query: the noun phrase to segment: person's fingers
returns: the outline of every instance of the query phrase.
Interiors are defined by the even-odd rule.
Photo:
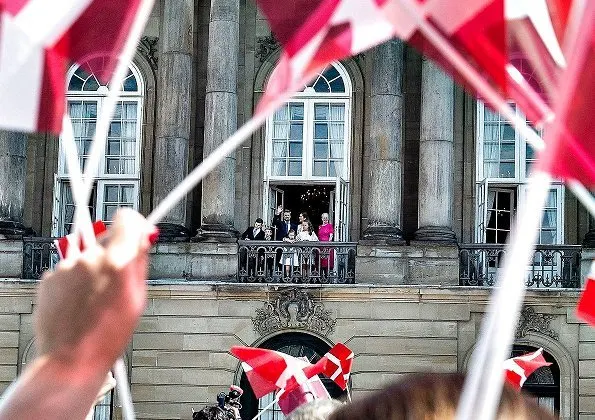
[[[135,211],[130,209],[123,208],[119,210],[111,229],[111,234],[106,249],[108,261],[113,264],[117,268],[121,268],[134,260],[139,253],[146,253],[149,249],[151,245],[149,240],[150,236],[154,234],[155,228],[148,223],[145,218]]]

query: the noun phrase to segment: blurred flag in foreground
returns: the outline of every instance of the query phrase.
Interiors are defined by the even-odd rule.
[[[529,376],[536,370],[542,367],[551,365],[551,363],[546,361],[543,356],[543,349],[541,348],[534,352],[520,356],[508,359],[504,362],[504,366],[506,378],[506,382],[513,386],[515,388],[519,390],[523,385]]]
[[[106,83],[114,69],[121,50],[127,38],[141,0],[65,0],[55,1],[33,0],[0,0],[0,128],[19,131],[48,131],[59,134],[65,105],[65,82],[67,68],[74,62],[93,72]]]

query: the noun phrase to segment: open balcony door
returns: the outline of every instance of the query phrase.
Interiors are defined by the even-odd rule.
[[[263,219],[266,226],[271,226],[275,212],[278,206],[283,206],[283,208],[285,204],[284,197],[284,191],[271,185],[268,179],[264,181],[263,208]]]
[[[336,179],[336,187],[334,193],[334,206],[333,211],[334,233],[335,231],[334,241],[341,242],[345,242],[349,241],[349,186],[349,182],[339,177]]]

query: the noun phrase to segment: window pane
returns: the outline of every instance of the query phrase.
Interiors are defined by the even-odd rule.
[[[289,129],[289,125],[285,123],[275,123],[274,125],[273,138],[276,139],[287,139],[289,134],[288,129]]]
[[[330,116],[332,121],[344,121],[344,117],[345,107],[343,104],[334,104],[332,105],[331,106],[331,114]]]
[[[115,205],[104,205],[104,220],[108,221],[112,221],[119,206]]]
[[[328,137],[328,125],[326,124],[320,123],[316,123],[315,126],[315,139],[327,139]]]
[[[273,144],[273,157],[277,158],[280,157],[286,157],[287,155],[286,146],[286,142],[284,141],[274,141]]]
[[[134,186],[130,185],[125,185],[127,186],[122,186],[122,197],[121,202],[123,203],[127,203],[131,204],[135,201],[134,198]]]
[[[272,166],[272,175],[275,176],[285,176],[286,174],[287,167],[285,159],[273,159]]]
[[[136,79],[133,74],[130,71],[128,76],[125,80],[123,84],[123,88],[122,90],[126,92],[134,92],[138,90],[138,87]]]
[[[314,144],[314,158],[321,158],[323,159],[328,157],[328,147],[327,143],[318,143],[318,142]]]
[[[316,176],[327,176],[327,162],[325,161],[319,161],[315,160],[314,162],[313,171],[313,175]]]
[[[557,209],[546,209],[548,210],[544,210],[544,213],[542,219],[542,229],[550,228],[554,228],[554,230],[557,226]]]
[[[119,202],[119,187],[117,186],[105,186],[104,201],[107,202],[115,203]]]
[[[289,110],[288,105],[286,105],[276,111],[274,115],[274,120],[277,121],[285,121],[289,119]]]
[[[557,236],[557,231],[555,230],[542,230],[541,232],[540,239],[540,243],[543,244],[556,244],[558,243]]]
[[[301,160],[299,161],[289,161],[289,171],[288,175],[291,176],[301,176],[302,172],[301,168],[302,166]]]
[[[292,157],[301,157],[302,155],[302,143],[294,142],[290,142],[289,145],[289,156]]]
[[[500,152],[500,158],[503,160],[510,160],[514,161],[515,157],[515,144],[513,143],[504,143],[501,145]]]
[[[316,104],[315,107],[315,119],[318,120],[323,120],[323,121],[328,119],[328,105]]]
[[[96,91],[99,87],[100,86],[95,76],[92,76],[88,78],[84,84],[83,89],[85,91]]]
[[[303,104],[290,104],[289,106],[291,119],[294,120],[303,120],[304,116],[304,108]]]
[[[301,140],[303,137],[303,125],[301,124],[292,123],[290,127],[290,134],[289,138],[293,140],[297,140],[297,139]]]
[[[343,79],[340,77],[330,82],[331,91],[334,93],[345,92],[345,87]]]
[[[499,173],[500,177],[505,178],[514,178],[515,176],[515,164],[513,163],[501,163],[500,166],[500,171]]]
[[[119,174],[120,172],[120,164],[119,166],[120,161],[119,159],[115,159],[111,158],[112,159],[106,159],[106,167],[107,165],[106,172],[109,174]]]
[[[500,137],[504,140],[514,140],[515,138],[515,132],[514,128],[507,124],[501,127],[502,132]]]
[[[341,142],[344,138],[344,123],[334,123],[330,125],[330,139],[341,140]]]
[[[120,137],[121,135],[121,123],[119,122],[112,122],[110,125],[110,127],[108,135],[110,137]]]
[[[341,142],[332,142],[330,143],[331,157],[334,158],[343,158],[343,143]]]

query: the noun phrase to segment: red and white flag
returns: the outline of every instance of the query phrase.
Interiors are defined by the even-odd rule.
[[[595,327],[595,280],[589,277],[586,281],[584,290],[581,295],[576,309],[576,313],[577,317],[585,321],[591,325]]]
[[[312,372],[310,376],[307,376],[303,369],[312,365],[308,362],[283,353],[268,349],[238,346],[233,346],[230,350],[232,354],[243,362],[242,365],[254,392],[258,399],[265,395],[276,390],[285,389],[285,392],[289,392],[301,385],[306,383],[308,379],[316,373]]]
[[[338,343],[325,354],[312,368],[312,370],[323,374],[334,381],[341,389],[345,390],[347,387],[352,367],[354,357],[354,353],[346,346],[342,343]],[[308,372],[308,367],[305,372]]]
[[[257,0],[258,5],[267,18],[272,31],[283,48],[279,61],[269,79],[266,90],[255,113],[270,111],[269,106],[285,99],[295,92],[300,90],[320,71],[333,61],[352,56],[392,38],[394,34],[394,28],[387,18],[384,8],[390,4],[390,0],[301,0],[295,1]]]
[[[83,241],[80,235],[69,234],[69,235],[60,238],[55,240],[54,243],[58,253],[60,259],[66,259],[69,254],[69,250],[73,249],[78,247],[78,250],[82,252],[85,249]],[[97,238],[103,234],[107,229],[106,224],[102,221],[95,221],[92,226],[95,238]],[[74,243],[78,238],[78,244]]]
[[[238,346],[233,346],[230,351],[236,357],[242,361],[243,368],[255,394],[259,398],[273,391],[284,389],[285,393],[289,393],[300,386],[305,384],[311,378],[321,373],[333,380],[344,390],[347,385],[353,360],[353,352],[343,344],[338,343],[315,364],[311,364],[307,361],[273,350],[258,348]]]
[[[101,81],[106,82],[114,69],[121,50],[127,37],[141,0],[62,0],[55,2],[44,0],[0,0],[0,128],[21,131],[47,131],[59,133],[65,106],[66,69],[73,62],[86,66],[87,71],[94,72]]]
[[[543,356],[543,349],[541,348],[535,352],[508,359],[504,362],[504,366],[507,384],[508,383],[519,390],[523,385],[527,379],[533,372],[542,367],[551,365],[551,363],[546,361]]]

